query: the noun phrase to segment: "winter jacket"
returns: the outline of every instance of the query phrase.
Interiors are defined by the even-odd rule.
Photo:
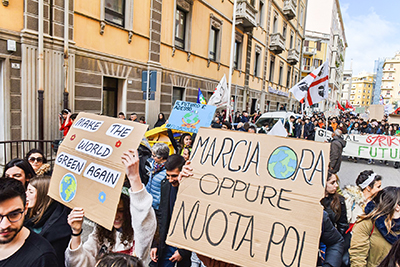
[[[335,135],[332,140],[331,142],[330,151],[330,157],[329,168],[330,172],[335,173],[337,173],[340,169],[341,164],[341,160],[343,149],[346,145],[346,141],[342,140],[344,139]]]
[[[167,235],[168,234],[172,211],[171,212],[170,205],[171,199],[170,197],[172,186],[168,180],[169,179],[164,179],[161,183],[161,196],[160,209],[159,209],[161,213],[160,218],[158,222],[158,232],[159,234],[155,236],[152,247],[157,247],[157,253],[159,258],[158,263],[152,262],[151,266],[159,266],[160,260],[166,251],[167,247],[166,243]],[[182,260],[178,262],[177,267],[191,267],[191,252],[187,250],[178,248],[178,252],[182,258]]]
[[[153,203],[152,205],[155,210],[159,209],[160,202],[161,186],[161,181],[166,178],[166,170],[163,166],[160,170],[156,171],[154,170],[156,162],[151,158],[148,161],[150,162],[151,168],[149,171],[149,180],[146,186],[146,190],[152,195],[153,199]]]
[[[68,245],[71,235],[71,227],[68,225],[67,220],[68,214],[70,213],[70,209],[54,200],[46,210],[42,217],[38,222],[34,223],[33,221],[34,217],[25,221],[24,224],[26,227],[45,238],[52,246],[55,250],[59,267],[64,266],[65,259],[64,258],[64,253]]]
[[[342,262],[342,258],[344,245],[344,240],[342,236],[333,225],[329,217],[328,213],[324,211],[323,218],[322,230],[321,234],[320,241],[321,242],[326,245],[325,258],[324,262],[323,267],[340,267]]]
[[[390,230],[387,229],[385,223],[386,216],[382,216],[373,221],[370,219],[361,221],[355,224],[353,228],[353,234],[349,251],[350,255],[351,267],[375,267],[386,257],[392,246],[400,237],[400,219],[392,219],[392,226]],[[369,201],[365,208],[365,214],[369,214],[375,207],[374,201]]]
[[[327,212],[332,223],[342,236],[344,235],[347,230],[349,226],[347,220],[345,200],[343,196],[339,196],[341,208],[341,213],[339,217],[337,217],[335,213],[330,206],[333,199],[333,195],[328,195],[328,196],[324,198],[320,201],[323,206],[325,211]]]
[[[351,224],[355,223],[358,217],[364,213],[364,208],[366,204],[367,200],[368,199],[365,199],[363,194],[360,188],[357,186],[351,185],[353,186],[346,186],[343,191],[343,195],[345,199],[346,206],[347,212],[347,217],[349,224]]]
[[[314,124],[311,122],[307,123],[309,124],[305,124],[305,130],[304,128],[305,134],[304,132],[305,137],[309,140],[314,140],[315,138],[315,133]]]
[[[121,240],[122,233],[115,230],[116,240],[115,244],[111,249],[107,243],[100,243],[96,238],[96,228],[89,236],[87,241],[74,250],[71,250],[71,245],[69,244],[65,253],[66,266],[70,267],[88,267],[95,266],[96,262],[96,257],[100,250],[106,249],[106,251],[115,252],[128,251],[133,248],[131,255],[135,255],[144,262],[145,266],[147,266],[150,260],[150,250],[152,241],[156,228],[156,220],[153,208],[152,207],[152,196],[143,188],[142,190],[135,192],[130,191],[130,211],[134,235],[133,239],[135,243],[123,244]]]

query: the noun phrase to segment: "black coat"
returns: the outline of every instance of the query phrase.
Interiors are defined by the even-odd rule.
[[[324,209],[328,214],[329,218],[330,219],[332,223],[342,236],[344,236],[346,231],[348,230],[349,226],[347,218],[347,212],[345,202],[345,200],[343,196],[339,196],[341,209],[341,212],[339,217],[337,216],[330,206],[333,199],[333,195],[329,195],[321,200],[321,204],[323,205]]]
[[[335,135],[332,140],[331,142],[330,151],[330,157],[329,168],[330,172],[335,173],[337,173],[340,169],[341,164],[342,160],[342,155],[343,149],[346,145],[346,141],[342,138]]]
[[[172,186],[166,178],[161,181],[161,196],[159,209],[160,213],[159,217],[157,221],[158,232],[158,236],[156,235],[153,243],[153,247],[158,247],[158,262],[160,262],[161,258],[165,251],[167,247],[166,243],[167,235],[169,230],[169,226],[171,218],[170,203],[170,194]],[[179,267],[191,267],[191,251],[186,250],[177,248],[179,253],[183,259],[176,265]],[[151,266],[159,266],[153,262],[152,262]]]
[[[69,243],[71,236],[71,228],[67,222],[67,217],[71,210],[63,205],[56,201],[53,201],[51,205],[47,209],[43,215],[41,220],[35,224],[33,222],[31,218],[25,221],[24,225],[31,230],[36,232],[36,231],[40,230],[39,234],[47,240],[48,240],[55,250],[59,266],[65,266],[65,260],[64,254],[67,247]]]
[[[320,241],[326,245],[325,259],[323,267],[339,267],[341,266],[344,247],[344,240],[342,236],[333,225],[329,217],[328,213],[324,211],[323,218],[322,232],[321,234]]]

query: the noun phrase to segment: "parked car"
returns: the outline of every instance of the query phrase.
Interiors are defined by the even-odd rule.
[[[287,111],[275,111],[273,112],[269,112],[262,114],[258,120],[256,121],[257,133],[263,127],[268,126],[268,128],[272,128],[278,120],[282,120],[281,121],[283,125],[291,116],[293,116],[297,119],[298,118],[302,115]]]

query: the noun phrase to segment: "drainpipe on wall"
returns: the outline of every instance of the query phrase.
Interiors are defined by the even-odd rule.
[[[68,70],[69,64],[68,66],[69,52],[69,0],[64,0],[64,91],[63,95],[64,97],[63,102],[64,106],[63,107],[64,109],[68,108],[68,99],[69,95],[68,88]]]
[[[38,16],[39,14],[38,23],[38,128],[39,126],[38,133],[38,140],[44,140],[44,96],[43,98],[44,92],[44,54],[43,33],[44,29],[43,24],[44,11],[43,8],[43,0],[39,0],[38,7]],[[43,143],[39,143],[41,149],[43,149]]]

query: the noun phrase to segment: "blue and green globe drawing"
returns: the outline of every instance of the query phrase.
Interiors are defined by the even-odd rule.
[[[192,112],[194,111],[186,113],[183,117],[184,122],[188,124],[197,124],[199,120],[199,116],[198,116],[197,112]]]
[[[296,153],[290,148],[286,146],[280,146],[274,150],[269,159],[267,164],[267,168],[271,176],[277,179],[286,179],[291,177],[295,172],[297,164],[298,159]]]
[[[76,179],[73,174],[69,173],[65,175],[64,176],[60,182],[60,189],[59,187],[60,195],[61,199],[66,202],[70,202],[75,196],[76,195],[77,183]]]

